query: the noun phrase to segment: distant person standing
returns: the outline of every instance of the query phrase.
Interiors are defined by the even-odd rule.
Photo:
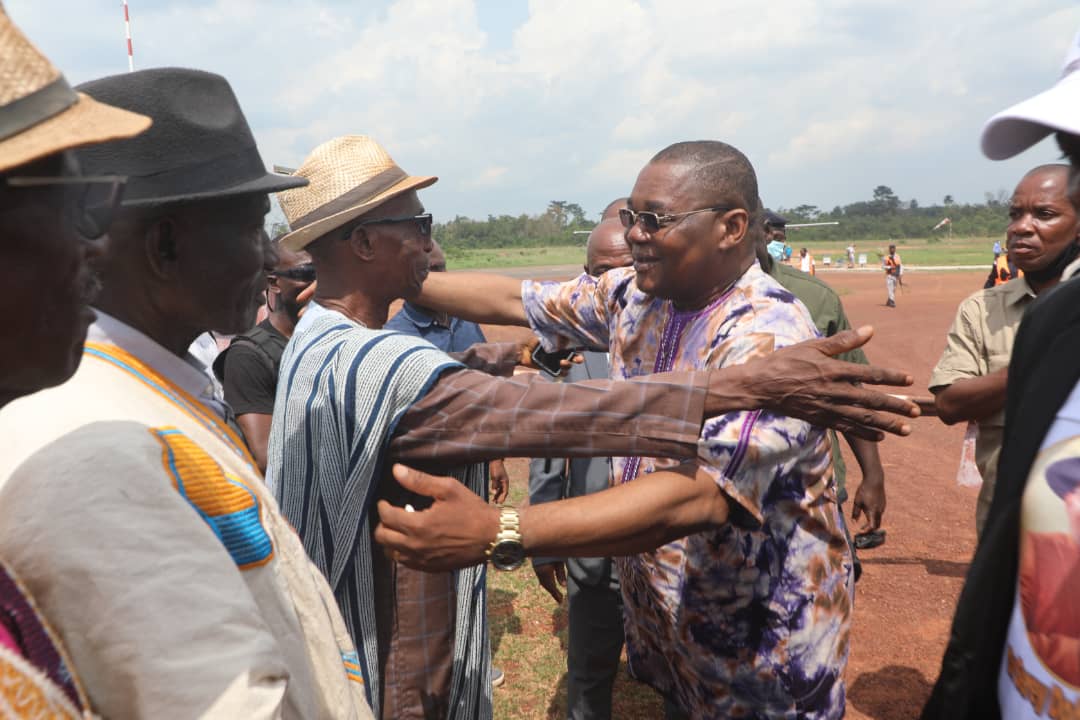
[[[308,253],[291,251],[275,244],[277,261],[268,273],[266,295],[269,316],[247,331],[234,337],[231,345],[214,360],[214,371],[221,377],[225,400],[233,410],[248,447],[262,472],[266,471],[266,455],[281,357],[298,321],[304,304],[301,296],[315,281],[315,268]]]
[[[790,258],[790,249],[786,243],[786,231],[787,219],[770,210],[766,210],[764,214],[765,222],[766,247],[769,254],[777,261],[784,262]]]
[[[993,252],[995,259],[1002,255],[1003,251],[1002,246],[999,240],[996,240],[993,246]]]
[[[850,269],[855,267],[855,247],[853,244],[849,244],[846,249],[847,259],[847,267]]]
[[[890,244],[888,248],[888,253],[883,260],[883,267],[886,274],[887,301],[886,306],[896,308],[895,291],[897,283],[901,282],[902,266],[900,255],[896,251],[896,245]]]
[[[800,267],[801,271],[811,276],[816,275],[816,265],[813,257],[805,247],[801,249],[800,256]]]

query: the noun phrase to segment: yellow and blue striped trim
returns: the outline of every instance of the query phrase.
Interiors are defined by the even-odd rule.
[[[243,570],[264,565],[272,559],[274,554],[272,541],[261,522],[261,508],[257,495],[234,475],[225,471],[209,454],[177,428],[163,427],[149,429],[162,446],[162,463],[172,478],[175,489],[196,511],[222,543],[239,568]]]
[[[85,356],[109,363],[140,381],[150,389],[186,414],[218,437],[227,444],[258,474],[257,466],[245,443],[233,429],[196,399],[134,356],[117,346],[97,343],[87,342],[84,351]]]
[[[364,684],[362,670],[359,661],[359,657],[357,652],[346,652],[342,653],[342,658],[347,677],[351,681]]]

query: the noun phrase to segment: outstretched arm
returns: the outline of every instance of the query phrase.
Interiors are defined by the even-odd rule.
[[[593,557],[630,555],[650,550],[680,537],[720,525],[728,520],[728,500],[709,474],[690,463],[670,470],[650,473],[628,483],[596,493],[557,502],[525,507],[520,510],[520,527],[526,554]],[[396,480],[409,491],[434,498],[432,506],[421,512],[410,512],[381,501],[377,507],[381,521],[375,533],[376,540],[388,548],[400,563],[427,571],[443,571],[485,562],[488,546],[499,531],[499,508],[488,505],[453,478],[436,477],[397,464],[392,471]]]
[[[913,380],[905,373],[835,360],[832,356],[848,352],[866,343],[873,334],[867,327],[788,347],[738,366],[695,372],[662,373],[627,381],[593,380],[580,383],[553,383],[521,378],[497,379],[468,369],[444,374],[431,391],[406,411],[390,443],[390,456],[399,461],[473,462],[509,456],[545,456],[580,457],[622,455],[686,458],[695,457],[699,431],[705,419],[733,411],[763,409],[875,441],[883,438],[883,432],[906,436],[911,430],[906,418],[918,416],[919,410],[912,402],[853,383],[908,386]]]
[[[963,421],[979,421],[1003,409],[1006,402],[1008,369],[1007,367],[983,376],[959,379],[935,392],[935,405],[939,416],[943,422],[950,425]]]
[[[417,302],[427,308],[444,312],[469,321],[505,325],[528,326],[521,299],[521,281],[504,276],[487,273],[456,273],[431,273],[424,282],[420,297]]]

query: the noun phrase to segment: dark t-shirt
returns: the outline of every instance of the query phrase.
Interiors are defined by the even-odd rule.
[[[253,329],[235,337],[227,350],[222,353],[217,364],[222,368],[225,400],[237,415],[252,413],[272,415],[281,358],[288,340],[266,319]]]

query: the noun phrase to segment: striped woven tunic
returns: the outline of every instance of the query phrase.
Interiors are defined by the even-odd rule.
[[[424,340],[384,330],[371,330],[338,313],[313,303],[300,321],[282,358],[268,453],[267,482],[287,519],[293,524],[313,562],[326,574],[358,650],[358,662],[375,716],[380,718],[382,682],[379,669],[379,630],[376,623],[374,558],[372,512],[381,481],[388,472],[387,445],[403,413],[427,392],[442,372],[461,365]],[[448,717],[463,720],[491,718],[491,690],[487,677],[489,662],[483,565],[457,572],[453,662]],[[483,496],[484,477],[482,466],[472,466],[456,475],[466,486]]]

